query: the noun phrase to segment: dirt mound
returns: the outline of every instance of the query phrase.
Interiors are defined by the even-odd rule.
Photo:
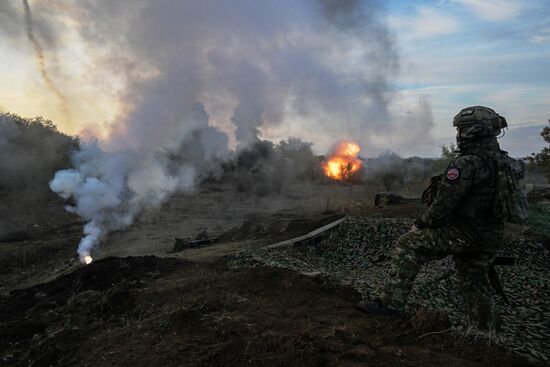
[[[275,219],[272,217],[260,218],[256,218],[249,220],[245,220],[241,225],[231,229],[220,236],[219,242],[228,242],[258,239],[265,239],[272,242],[291,238],[306,234],[314,230],[339,219],[344,215],[334,214],[332,215],[323,215],[317,218],[283,218]]]
[[[262,267],[258,268],[230,268],[225,261],[196,263],[150,257],[120,259],[110,258],[99,261],[49,283],[15,292],[9,298],[0,300],[0,365],[43,365],[144,366],[153,365],[176,366],[317,366],[328,365],[395,366],[410,365],[437,366],[445,364],[451,366],[508,366],[525,365],[524,361],[509,356],[500,349],[470,342],[458,336],[447,333],[428,335],[423,334],[444,329],[446,325],[441,317],[426,313],[407,321],[383,317],[368,317],[354,307],[361,296],[351,288],[334,284],[323,277],[308,277],[287,269]],[[32,305],[24,300],[34,300]]]
[[[153,256],[145,256],[143,257],[132,257],[120,258],[110,257],[96,261],[89,265],[82,267],[71,273],[61,276],[54,281],[21,290],[11,292],[10,302],[0,305],[0,321],[5,321],[16,315],[24,313],[38,306],[46,304],[55,305],[65,305],[72,296],[73,300],[75,295],[88,291],[105,291],[113,288],[126,289],[135,288],[142,284],[144,280],[164,275],[181,267],[183,263],[181,260],[161,258]]]

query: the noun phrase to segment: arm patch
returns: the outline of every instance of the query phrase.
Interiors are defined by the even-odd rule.
[[[446,179],[450,181],[454,181],[455,180],[460,176],[460,172],[458,168],[452,167],[453,168],[449,168],[446,174]]]

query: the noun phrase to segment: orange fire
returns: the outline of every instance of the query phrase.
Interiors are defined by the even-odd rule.
[[[333,154],[328,157],[322,164],[323,169],[326,176],[333,179],[342,181],[348,179],[360,169],[362,164],[357,156],[360,151],[360,148],[358,144],[350,141],[343,141],[338,144]]]

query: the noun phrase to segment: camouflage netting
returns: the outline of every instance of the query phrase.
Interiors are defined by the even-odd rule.
[[[388,273],[392,242],[411,227],[412,221],[399,219],[349,217],[317,246],[300,246],[281,249],[257,249],[240,253],[232,263],[236,266],[271,266],[289,268],[308,275],[321,275],[345,284],[350,284],[366,296],[378,294]],[[550,361],[550,276],[548,269],[549,252],[542,244],[527,241],[515,236],[508,238],[502,253],[516,257],[516,264],[512,266],[498,267],[510,303],[506,304],[497,296],[497,311],[502,317],[501,330],[497,337],[497,342],[516,353],[535,361]],[[466,330],[466,320],[461,296],[457,288],[453,262],[450,257],[425,266],[419,274],[409,298],[409,309],[423,307],[442,310],[448,313],[456,331]]]

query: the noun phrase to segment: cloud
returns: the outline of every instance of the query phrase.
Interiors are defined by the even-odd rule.
[[[498,22],[508,20],[517,16],[522,12],[523,8],[521,2],[514,0],[453,0],[456,2],[461,4],[467,8],[478,17],[485,20]]]
[[[541,131],[546,126],[542,125],[532,125],[530,126],[524,126],[510,129],[506,132],[505,136],[500,139],[500,144],[502,149],[508,151],[513,157],[523,157],[538,152],[549,145],[544,141],[540,135]]]
[[[535,32],[537,33],[532,36],[532,41],[538,44],[550,43],[550,28],[546,28]]]
[[[426,38],[440,36],[455,33],[461,29],[461,23],[456,18],[441,11],[435,8],[426,6],[417,8],[416,14],[411,16],[398,16],[390,17],[389,20],[393,28],[397,30],[406,37],[415,38]]]

